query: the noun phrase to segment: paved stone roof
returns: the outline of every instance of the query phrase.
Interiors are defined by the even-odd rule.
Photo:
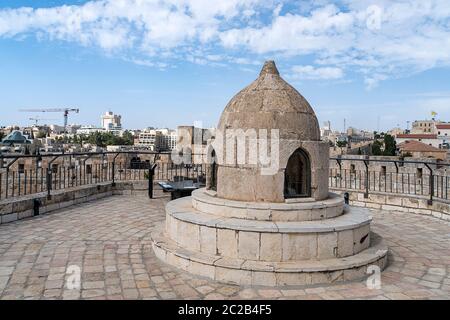
[[[306,99],[294,88],[281,78],[274,61],[266,61],[261,71],[259,76],[255,81],[235,95],[228,104],[223,112],[218,125],[219,130],[230,129],[280,129],[280,138],[307,141],[316,141],[320,140],[320,132],[317,118],[312,108]]]
[[[450,129],[450,124],[437,124],[436,127],[438,129]]]

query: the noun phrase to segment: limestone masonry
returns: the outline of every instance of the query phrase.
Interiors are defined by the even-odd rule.
[[[328,191],[329,149],[327,143],[320,141],[318,121],[311,106],[296,90],[282,79],[273,61],[268,61],[255,81],[236,95],[225,108],[218,126],[218,132],[226,136],[229,129],[255,129],[278,130],[278,150],[269,150],[279,154],[278,167],[272,174],[262,174],[263,167],[260,162],[250,164],[237,162],[238,152],[232,152],[232,161],[212,163],[207,173],[207,188],[194,191],[192,196],[169,202],[166,208],[166,225],[152,235],[154,252],[161,260],[193,274],[228,283],[247,285],[307,285],[365,278],[368,266],[385,267],[387,259],[387,248],[380,237],[370,232],[371,218],[366,208],[345,207],[343,198]]]

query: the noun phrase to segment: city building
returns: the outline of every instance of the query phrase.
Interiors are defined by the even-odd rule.
[[[93,133],[100,132],[105,132],[107,131],[103,128],[96,127],[96,126],[89,125],[87,126],[83,126],[79,128],[76,132],[77,135],[89,135]]]
[[[412,124],[411,134],[435,134],[436,132],[436,128],[435,126],[437,122],[437,121],[433,119],[431,120],[417,120],[412,123]]]
[[[397,144],[400,144],[409,140],[412,140],[424,143],[425,144],[432,146],[439,149],[441,142],[442,141],[438,139],[437,134],[414,134],[410,133],[412,134],[398,134],[395,139]]]
[[[440,148],[450,149],[450,123],[439,123],[441,124],[436,124],[437,134],[438,139],[441,140],[440,144]]]
[[[395,127],[395,128],[390,129],[392,130],[387,131],[388,134],[395,137],[400,134],[404,134],[406,133],[405,130],[399,127]]]
[[[165,128],[161,129],[147,128],[147,129],[139,133],[135,142],[135,146],[144,147],[152,151],[170,151],[176,148],[177,144],[177,138],[178,136],[176,131]]]
[[[109,131],[121,131],[122,129],[121,119],[121,115],[114,114],[112,111],[108,111],[103,115],[101,117],[101,125],[104,130]]]
[[[447,156],[447,150],[437,148],[427,144],[417,141],[412,140],[408,140],[399,144],[397,147],[401,155],[406,156],[410,156],[414,158],[433,158],[441,160],[445,160]]]

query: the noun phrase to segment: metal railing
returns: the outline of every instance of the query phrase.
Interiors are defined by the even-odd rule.
[[[330,163],[335,162],[337,167],[330,166],[329,175],[329,184],[330,188],[346,190],[353,190],[363,192],[366,199],[370,192],[382,192],[395,195],[397,194],[429,197],[427,198],[430,205],[434,199],[445,200],[449,200],[450,196],[450,176],[446,169],[450,169],[450,164],[446,163],[404,160],[368,159],[344,158],[330,158]],[[359,164],[362,169],[355,167]]]
[[[84,153],[33,155],[10,155],[0,154],[0,200],[46,192],[49,197],[55,191],[88,185],[93,185],[109,182],[113,184],[124,181],[150,181],[149,186],[153,185],[153,181],[177,181],[191,179],[197,182],[206,182],[206,172],[207,164],[175,164],[170,161],[170,153],[125,151],[119,152]],[[422,196],[428,197],[430,203],[435,199],[450,200],[450,164],[445,163],[404,160],[345,158],[330,158],[330,166],[328,179],[330,188],[363,192],[366,198],[372,192],[382,192],[392,194],[398,194]]]
[[[92,185],[109,182],[113,184],[117,182],[130,181],[176,181],[190,179],[200,182],[204,182],[206,173],[206,164],[175,164],[171,162],[167,163],[157,160],[162,156],[170,157],[169,153],[141,152],[102,152],[96,153],[50,154],[37,156],[33,155],[0,155],[0,200],[46,192],[50,198],[52,192],[81,186]],[[146,160],[136,160],[140,157],[146,157]],[[21,160],[28,164],[20,164]]]

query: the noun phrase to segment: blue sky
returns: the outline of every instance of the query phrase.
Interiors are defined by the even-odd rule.
[[[408,120],[431,118],[430,111],[435,110],[442,121],[450,121],[450,4],[447,0],[415,1],[360,0],[322,1],[236,0],[217,2],[212,6],[210,0],[168,0],[38,1],[0,0],[0,126],[14,123],[25,125],[34,114],[19,113],[17,109],[66,106],[80,108],[80,114],[71,116],[70,122],[98,125],[100,114],[109,109],[123,115],[123,121],[126,128],[161,127],[174,127],[200,121],[206,126],[215,126],[223,109],[233,95],[256,78],[264,60],[274,58],[283,77],[302,93],[315,110],[320,122],[331,120],[333,128],[342,129],[344,117],[348,126],[376,130],[378,117],[382,131],[398,125],[405,127]],[[60,114],[41,114],[40,117],[59,119],[51,122],[62,122]]]

